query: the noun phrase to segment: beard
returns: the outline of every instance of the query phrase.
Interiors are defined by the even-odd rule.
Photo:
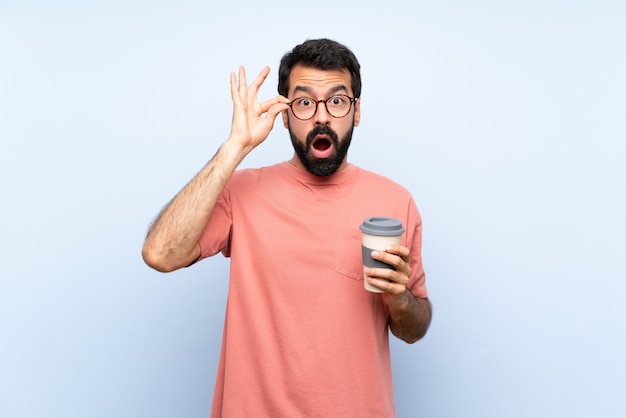
[[[294,150],[304,166],[311,174],[322,177],[332,175],[338,170],[346,155],[351,142],[354,127],[353,125],[340,141],[337,134],[331,127],[325,126],[317,126],[307,134],[307,137],[305,142],[299,140],[289,127],[289,133]],[[310,151],[314,140],[317,135],[327,135],[332,143],[333,147],[333,152],[328,158],[315,158]]]

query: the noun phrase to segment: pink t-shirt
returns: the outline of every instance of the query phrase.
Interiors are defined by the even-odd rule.
[[[401,243],[411,249],[412,277],[408,287],[416,297],[426,298],[427,292],[421,258],[421,219],[413,199],[407,190],[383,177],[352,165],[329,177],[316,177],[285,162],[265,168],[240,170],[233,175],[221,196],[199,241],[204,258],[220,252],[231,258],[230,283],[219,367],[213,401],[212,417],[290,417],[395,417],[388,335],[388,313],[380,295],[364,290],[359,224],[368,216],[391,216],[401,220],[406,229]]]

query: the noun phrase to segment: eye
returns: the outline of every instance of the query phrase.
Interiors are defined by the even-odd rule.
[[[313,103],[313,100],[309,98],[303,97],[305,98],[299,98],[294,100],[294,104],[299,107],[302,108],[310,107]]]
[[[346,102],[345,98],[342,96],[334,96],[329,99],[328,98],[328,103],[334,107],[342,107]]]

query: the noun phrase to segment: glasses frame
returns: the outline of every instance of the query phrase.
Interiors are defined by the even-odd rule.
[[[292,113],[296,119],[305,121],[313,118],[316,114],[318,110],[320,102],[324,104],[326,111],[331,117],[339,119],[347,116],[350,112],[354,103],[356,102],[358,98],[354,98],[349,96],[345,94],[336,94],[324,100],[316,100],[312,98],[307,96],[303,96],[297,97],[288,103]],[[302,118],[298,117],[294,111],[292,106],[294,102],[303,99],[308,99],[315,103],[315,111],[310,117],[306,118]],[[344,115],[340,116],[336,116],[331,113],[328,108],[327,102],[336,97],[344,97],[348,99],[350,104],[347,111]]]

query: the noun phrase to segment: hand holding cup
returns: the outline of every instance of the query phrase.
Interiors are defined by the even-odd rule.
[[[389,245],[400,245],[402,236],[405,230],[401,222],[397,219],[388,217],[376,216],[365,218],[360,227],[362,234],[362,252],[363,266],[372,268],[395,269],[390,265],[374,259],[371,256],[372,251],[379,251],[384,252]],[[374,286],[369,283],[366,276],[364,274],[364,288],[371,292],[382,293],[385,291]]]

